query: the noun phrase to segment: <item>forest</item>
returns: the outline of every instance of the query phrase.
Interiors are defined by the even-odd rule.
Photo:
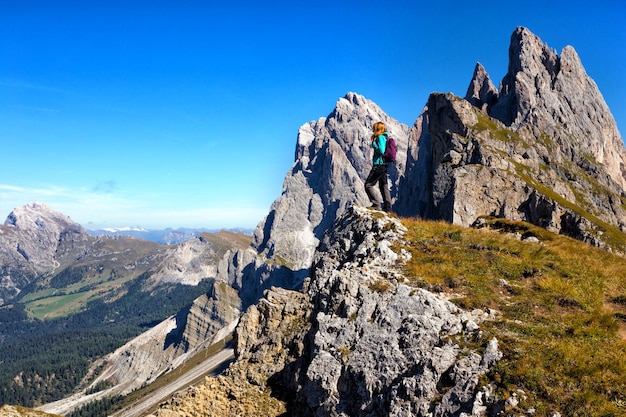
[[[58,400],[72,393],[86,376],[89,365],[96,359],[112,351],[192,303],[195,298],[208,291],[212,284],[212,279],[203,280],[198,286],[188,286],[177,284],[162,287],[148,294],[142,290],[142,284],[150,277],[147,273],[126,284],[126,295],[112,302],[99,300],[89,303],[85,311],[68,317],[48,320],[29,319],[22,304],[17,303],[8,308],[0,308],[0,390],[0,404],[13,404],[31,407]]]

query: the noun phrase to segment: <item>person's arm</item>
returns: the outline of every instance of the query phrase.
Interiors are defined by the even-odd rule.
[[[377,139],[373,141],[373,146],[376,152],[382,155],[384,154],[386,147],[386,139],[384,135],[380,135]]]

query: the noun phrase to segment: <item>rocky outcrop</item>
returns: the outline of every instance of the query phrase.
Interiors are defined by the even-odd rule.
[[[147,287],[152,288],[161,284],[168,283],[178,283],[188,285],[197,285],[201,280],[216,277],[217,265],[219,258],[215,249],[211,243],[200,237],[196,237],[184,241],[167,249],[161,262],[153,268],[155,272],[150,277]]]
[[[254,233],[254,242],[250,249],[231,253],[227,262],[220,263],[218,278],[231,283],[243,293],[244,307],[258,300],[264,290],[274,286],[297,288],[307,276],[312,257],[322,235],[335,219],[354,203],[364,205],[369,201],[364,190],[364,182],[371,167],[371,130],[374,122],[383,121],[398,144],[398,163],[390,168],[390,182],[395,196],[406,157],[408,127],[391,118],[376,104],[355,93],[349,93],[337,101],[335,109],[326,117],[308,123],[299,128],[295,153],[295,161],[285,178],[281,196],[274,201],[267,216],[257,227]]]
[[[426,108],[411,129],[405,174],[401,179],[398,199],[394,208],[401,215],[444,220],[466,226],[472,224],[482,216],[494,216],[527,221],[557,233],[562,233],[598,246],[607,246],[624,253],[626,247],[612,245],[610,235],[626,232],[626,198],[624,170],[626,151],[611,114],[595,84],[586,74],[573,48],[567,46],[560,57],[525,28],[519,28],[513,33],[509,55],[509,71],[497,91],[482,65],[478,64],[464,100],[449,94],[435,93],[430,96]]]
[[[465,312],[444,299],[406,283],[400,268],[408,253],[392,249],[403,237],[405,229],[397,219],[359,207],[350,207],[329,230],[315,255],[311,275],[303,293],[274,288],[244,314],[238,327],[236,341],[237,362],[223,376],[241,385],[252,384],[284,401],[289,416],[459,415],[463,412],[474,415],[485,415],[487,409],[478,381],[500,358],[497,340],[488,341],[483,352],[465,351],[452,341],[453,334],[472,339],[480,338],[479,324],[491,314],[487,311]],[[183,399],[175,398],[155,415],[166,416],[173,405],[182,408]]]
[[[180,321],[176,326],[181,332],[179,341],[175,339],[175,334],[170,334],[166,340],[165,347],[173,342],[177,349],[188,356],[223,339],[231,333],[238,322],[241,311],[241,301],[236,290],[222,282],[215,282],[211,291],[195,300],[189,310],[179,313]],[[172,368],[183,362],[184,358],[179,357],[171,366]]]
[[[409,192],[400,194],[396,208],[400,214],[408,216],[417,214],[425,218],[440,219],[466,226],[473,224],[481,216],[494,216],[527,221],[557,233],[563,233],[599,246],[608,245],[603,236],[613,228],[618,234],[626,230],[626,212],[619,195],[626,196],[599,166],[582,169],[556,152],[550,139],[544,136],[536,139],[525,130],[521,133],[510,129],[464,100],[449,94],[431,94],[426,111],[420,118],[425,121],[415,125],[424,127],[421,131],[414,127],[415,142],[410,143],[409,154],[417,158],[414,164],[406,173],[400,188]],[[420,159],[422,152],[428,156]],[[613,247],[621,251],[626,248]]]

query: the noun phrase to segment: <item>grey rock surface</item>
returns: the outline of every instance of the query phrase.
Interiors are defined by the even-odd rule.
[[[595,83],[587,74],[574,48],[566,45],[560,56],[526,28],[520,27],[512,33],[509,51],[509,69],[500,86],[497,103],[489,105],[492,96],[479,98],[472,92],[472,98],[488,104],[489,114],[515,131],[530,130],[534,136],[546,135],[560,152],[576,164],[582,164],[586,160],[603,166],[611,178],[622,190],[626,190],[626,154],[623,141],[610,110]]]
[[[392,415],[411,416],[472,414],[478,393],[478,380],[501,356],[496,339],[489,341],[484,352],[464,352],[448,336],[479,337],[479,323],[490,315],[483,311],[466,312],[430,292],[407,285],[399,267],[409,255],[404,252],[396,253],[391,248],[392,244],[402,240],[405,231],[399,220],[354,205],[344,213],[324,237],[314,259],[312,275],[307,290],[308,300],[299,292],[274,289],[267,292],[264,299],[245,313],[237,330],[237,354],[239,362],[273,364],[261,368],[253,366],[255,378],[247,378],[254,383],[268,379],[274,388],[291,401],[290,416],[371,416]],[[291,352],[285,346],[298,347],[295,355],[282,355],[278,365],[275,360],[277,352]],[[299,317],[300,323],[310,319],[310,326],[299,325],[298,331],[285,331],[294,328],[294,317]]]

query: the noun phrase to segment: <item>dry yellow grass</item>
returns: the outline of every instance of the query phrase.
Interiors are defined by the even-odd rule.
[[[503,398],[518,389],[525,391],[526,397],[512,412],[521,413],[534,406],[537,416],[549,415],[556,410],[567,416],[626,416],[626,345],[624,341],[626,314],[626,259],[563,236],[559,236],[525,223],[491,219],[493,229],[474,230],[438,222],[404,219],[403,223],[409,228],[408,241],[413,257],[404,269],[414,284],[435,291],[448,293],[459,306],[466,308],[491,308],[499,311],[502,319],[482,325],[482,331],[499,338],[505,357],[488,377],[498,382],[499,393]],[[540,243],[524,242],[520,237],[536,236]]]

